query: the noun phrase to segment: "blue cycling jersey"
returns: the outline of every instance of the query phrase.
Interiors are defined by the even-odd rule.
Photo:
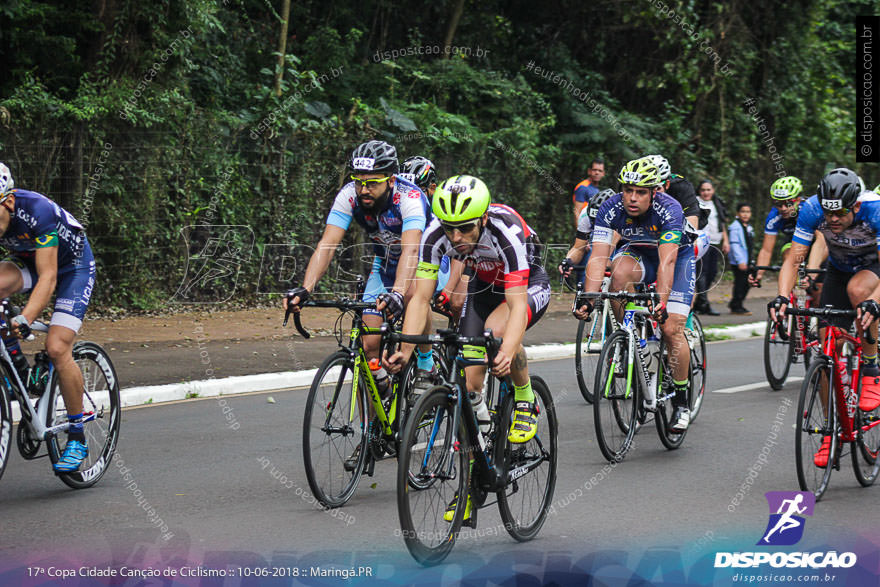
[[[346,184],[337,194],[326,224],[338,226],[346,230],[353,219],[362,227],[373,242],[374,254],[384,261],[386,269],[396,268],[401,252],[401,236],[403,232],[413,229],[423,231],[432,217],[431,207],[425,194],[414,184],[401,178],[398,174],[395,178],[395,183],[384,209],[377,215],[365,211],[360,205],[353,182]]]
[[[786,241],[790,241],[794,234],[798,219],[796,215],[790,218],[783,218],[778,208],[773,207],[767,216],[764,229],[764,234],[773,236],[782,234]]]
[[[840,271],[854,273],[878,262],[878,253],[880,246],[880,196],[867,190],[859,196],[860,209],[855,215],[852,225],[838,235],[829,230],[817,195],[812,196],[807,202],[800,207],[793,242],[804,245],[810,245],[814,237],[814,231],[822,232],[827,244],[829,253],[829,263]]]
[[[14,208],[8,228],[0,239],[0,246],[12,251],[18,256],[26,259],[35,257],[35,249],[54,246],[58,246],[58,269],[72,265],[82,253],[85,242],[84,229],[73,216],[54,202],[41,194],[27,190],[15,189],[13,193],[15,197]]]
[[[685,233],[685,221],[681,204],[671,196],[659,191],[654,197],[651,207],[642,216],[634,217],[629,216],[625,209],[622,198],[622,194],[618,193],[602,204],[598,211],[592,238],[593,243],[612,243],[613,233],[617,232],[630,246],[645,247],[656,247],[660,244],[688,244],[692,242],[689,234]]]

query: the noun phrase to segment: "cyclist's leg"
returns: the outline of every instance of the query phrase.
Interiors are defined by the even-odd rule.
[[[670,351],[670,362],[675,390],[672,403],[676,409],[670,422],[673,431],[687,428],[689,421],[688,397],[690,350],[684,332],[685,325],[695,293],[695,263],[693,246],[683,246],[679,250],[675,266],[675,272],[667,306],[668,318],[661,326],[664,340]]]
[[[862,343],[863,358],[862,381],[862,390],[860,404],[860,408],[865,411],[872,411],[880,405],[880,372],[878,368],[876,339],[878,330],[878,325],[876,320],[869,329],[874,342],[872,343],[863,338]],[[855,274],[847,285],[847,294],[853,308],[869,297],[880,282],[880,263],[875,262],[870,267]],[[857,326],[860,333],[861,327]]]
[[[611,280],[610,291],[633,290],[634,284],[646,281],[647,274],[642,255],[639,251],[629,249],[625,246],[617,250],[611,259]],[[622,319],[623,305],[615,301],[611,303],[618,320]]]
[[[77,470],[88,454],[83,427],[83,395],[84,385],[83,374],[73,358],[73,344],[89,304],[95,281],[95,263],[87,243],[71,269],[63,271],[58,277],[57,294],[46,342],[46,351],[58,374],[58,379],[70,426],[67,432],[68,442],[59,460],[54,467],[56,471],[68,472]]]
[[[35,267],[21,258],[11,256],[0,261],[0,299],[6,298],[16,293],[30,291],[37,280]],[[4,341],[14,362],[21,361],[22,351],[18,339],[10,333]]]
[[[389,291],[394,283],[394,273],[383,271],[382,263],[380,257],[375,257],[372,268],[367,280],[362,300],[366,302],[376,302],[378,296]],[[381,335],[364,335],[362,339],[365,353],[368,359],[379,358]],[[364,325],[368,328],[379,328],[384,320],[382,313],[374,309],[370,309],[363,312]]]
[[[504,300],[503,295],[493,291],[491,286],[473,277],[468,282],[468,293],[463,306],[459,326],[460,333],[464,336],[480,336],[484,331],[487,319],[491,313]],[[479,365],[466,368],[465,370],[468,392],[481,393],[486,374],[486,366]],[[481,360],[485,358],[486,354],[485,347],[478,347],[471,345],[464,345],[463,352],[465,358]]]

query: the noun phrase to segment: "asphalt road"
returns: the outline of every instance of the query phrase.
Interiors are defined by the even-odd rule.
[[[15,451],[2,481],[0,500],[0,585],[22,584],[29,573],[45,573],[27,580],[26,584],[92,584],[90,579],[73,578],[62,583],[45,575],[47,568],[77,570],[81,565],[175,570],[201,565],[205,569],[285,567],[284,573],[313,573],[312,569],[363,567],[392,584],[419,582],[498,581],[515,571],[532,575],[538,583],[567,582],[587,571],[603,579],[595,584],[624,584],[635,576],[669,584],[733,584],[734,569],[712,569],[716,551],[753,551],[768,522],[767,491],[797,491],[794,457],[794,421],[800,380],[775,393],[767,386],[731,393],[718,393],[745,384],[764,382],[760,338],[709,344],[709,389],[702,413],[678,451],[664,450],[652,425],[641,429],[634,450],[622,464],[610,469],[597,448],[591,408],[582,399],[574,379],[572,359],[531,363],[532,370],[546,379],[552,391],[560,423],[558,477],[553,512],[535,541],[519,545],[505,534],[495,506],[480,510],[478,531],[464,530],[446,564],[424,572],[408,555],[399,534],[394,483],[395,460],[380,461],[373,478],[365,477],[348,505],[332,514],[321,510],[309,500],[301,455],[301,424],[306,394],[303,389],[233,397],[213,398],[124,410],[118,458],[98,485],[88,490],[72,491],[52,477],[47,459],[25,462]],[[795,549],[854,550],[876,578],[880,540],[876,510],[880,487],[862,488],[857,484],[847,458],[841,470],[834,472],[830,488],[807,521],[804,537]],[[182,583],[212,585],[266,584],[242,577],[179,579]],[[777,417],[785,422],[776,443],[771,435]],[[221,402],[231,409],[237,427],[230,427]],[[138,578],[128,578],[126,585],[156,584]],[[802,365],[794,365],[790,377],[803,376]],[[306,583],[325,584],[329,579],[311,576]],[[764,446],[770,446],[765,464],[758,461]],[[745,481],[758,462],[752,485]]]

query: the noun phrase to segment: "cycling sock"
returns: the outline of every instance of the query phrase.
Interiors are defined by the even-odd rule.
[[[517,402],[521,401],[534,402],[535,398],[530,381],[528,381],[525,385],[519,386],[514,384],[515,400]]]
[[[876,353],[872,355],[863,354],[863,364],[866,366],[877,366],[878,361],[877,360],[877,355]]]
[[[674,385],[675,393],[673,397],[673,405],[678,406],[687,407],[687,391],[689,380],[685,380],[683,381],[673,381]]]
[[[417,357],[417,361],[416,368],[428,371],[432,370],[434,365],[433,356],[433,351],[430,350],[424,353],[420,350],[416,349]]]
[[[686,326],[685,324],[686,329],[693,329],[693,319],[694,315],[693,312],[690,312],[686,321]]]
[[[68,440],[77,440],[81,442],[85,442],[85,439],[83,427],[83,416],[82,412],[77,414],[68,414],[68,420],[70,424],[67,432],[68,434]]]

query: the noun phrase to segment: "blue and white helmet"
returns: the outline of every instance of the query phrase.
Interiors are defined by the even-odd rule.
[[[14,187],[14,182],[9,168],[0,161],[0,196],[4,196],[11,192]]]

